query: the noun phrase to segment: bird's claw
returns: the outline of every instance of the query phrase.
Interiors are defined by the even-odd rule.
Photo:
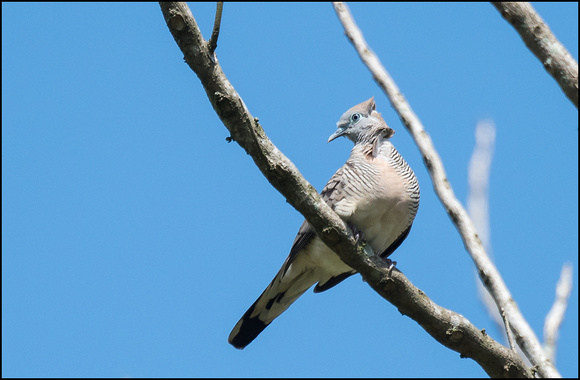
[[[364,239],[363,232],[357,228],[354,224],[348,223],[347,224],[350,228],[355,238],[357,244],[360,243],[362,243]]]
[[[390,276],[394,268],[396,267],[397,263],[396,261],[393,261],[387,258],[381,258],[381,260],[384,265],[383,267],[387,270],[389,276]]]
[[[346,223],[350,228],[354,236],[356,243],[362,245],[364,249],[365,254],[369,257],[374,257],[375,253],[370,245],[366,243],[365,239],[364,241],[364,236],[362,231],[360,230],[354,225],[350,223]]]

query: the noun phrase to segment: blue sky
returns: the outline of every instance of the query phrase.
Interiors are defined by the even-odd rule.
[[[196,75],[186,66],[156,3],[2,3],[2,375],[13,377],[156,377],[243,377],[318,376],[337,377],[473,377],[486,375],[476,363],[436,343],[422,328],[372,291],[357,274],[324,294],[306,293],[242,352],[226,343],[231,328],[272,279],[286,257],[303,217],[269,184],[238,144],[225,142],[228,132],[215,114]],[[490,187],[491,242],[495,261],[518,305],[540,339],[562,265],[570,261],[574,268],[573,294],[560,334],[556,365],[564,376],[578,377],[578,112],[491,4],[356,4],[349,5],[365,36],[425,126],[445,164],[450,183],[463,204],[467,196],[467,170],[474,143],[474,128],[480,119],[493,119],[497,129]],[[275,145],[294,162],[306,179],[319,190],[348,157],[352,144],[345,139],[325,143],[342,112],[373,96],[386,121],[397,132],[392,141],[417,174],[422,189],[420,209],[408,240],[392,255],[401,271],[439,305],[454,310],[497,339],[501,336],[477,299],[473,264],[435,194],[420,155],[389,103],[347,41],[330,3],[225,3],[217,56],[226,74]],[[578,57],[578,3],[541,3],[533,5],[577,61]],[[192,12],[207,38],[210,34],[216,5],[191,3]]]

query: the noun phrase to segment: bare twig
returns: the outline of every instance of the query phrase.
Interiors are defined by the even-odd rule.
[[[209,42],[209,52],[213,54],[216,48],[220,30],[222,13],[223,9],[223,2],[217,2],[216,9],[216,13],[214,21],[214,25],[211,36]]]
[[[510,348],[515,351],[516,346],[513,335],[510,328],[509,322],[506,316],[505,311],[503,308],[500,311],[501,318],[503,319],[504,327],[505,325],[505,330],[509,344]]]
[[[572,265],[568,262],[562,268],[559,280],[556,287],[556,299],[551,309],[545,318],[544,329],[544,349],[549,359],[554,363],[556,358],[556,347],[559,329],[564,317],[572,287]]]
[[[383,262],[378,258],[365,255],[363,246],[357,244],[349,228],[320,197],[316,191],[300,174],[296,168],[270,141],[255,118],[251,115],[242,100],[226,77],[217,61],[210,58],[208,43],[203,38],[195,21],[186,3],[159,3],[167,24],[174,38],[184,55],[187,62],[199,78],[214,109],[236,142],[252,157],[255,163],[271,184],[286,197],[287,201],[300,212],[313,227],[321,239],[338,254],[344,262],[359,272],[367,283],[384,298],[396,306],[400,312],[414,319],[430,334],[443,345],[477,361],[491,377],[531,377],[532,373],[517,355],[496,342],[462,316],[435,304],[421,291],[415,287],[396,269],[383,268]]]
[[[486,251],[492,260],[490,231],[489,220],[489,184],[490,172],[493,155],[495,139],[495,126],[492,120],[483,120],[478,123],[475,130],[475,147],[469,165],[468,174],[469,190],[467,203],[469,214],[477,231],[481,241]],[[525,356],[518,345],[514,346],[513,335],[508,327],[508,322],[504,312],[501,314],[495,302],[481,281],[481,280],[476,274],[476,281],[478,294],[480,299],[487,311],[490,317],[497,326],[499,331],[505,339],[506,343],[523,357]]]
[[[540,61],[546,70],[557,82],[563,91],[578,109],[578,64],[568,51],[558,40],[553,34],[550,29],[529,3],[509,2],[491,2],[494,6],[501,14],[516,30],[526,45],[530,50]]]
[[[357,51],[362,61],[372,73],[373,77],[386,94],[405,126],[412,136],[420,151],[433,183],[434,189],[452,221],[458,230],[466,248],[476,265],[480,277],[499,307],[504,309],[518,343],[526,355],[534,365],[538,366],[538,372],[544,377],[560,377],[559,373],[547,359],[535,334],[519,310],[502,278],[494,265],[489,258],[466,211],[457,199],[447,178],[442,161],[434,147],[432,141],[408,103],[380,61],[367,45],[362,33],[355,23],[346,5],[342,3],[333,3],[336,12],[345,30],[347,36]]]
[[[488,193],[490,173],[495,141],[495,126],[492,120],[485,120],[479,122],[476,127],[475,134],[475,147],[469,165],[468,175],[469,193],[467,204],[472,221],[478,232],[479,237],[488,254],[490,250],[489,209]]]
[[[491,121],[481,121],[476,125],[475,136],[475,147],[469,164],[468,175],[469,190],[467,202],[467,206],[469,213],[483,246],[491,257],[491,252],[489,218],[489,206],[488,195],[490,172],[495,140],[495,124]],[[504,321],[494,301],[478,276],[476,276],[478,291],[481,300],[490,316],[503,332],[504,330]]]

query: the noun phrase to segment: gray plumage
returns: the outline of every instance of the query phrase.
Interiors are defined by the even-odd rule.
[[[412,170],[388,139],[395,133],[387,125],[375,108],[374,97],[344,112],[337,125],[338,130],[329,137],[329,142],[343,135],[355,143],[348,160],[332,177],[321,192],[322,197],[344,221],[358,230],[377,255],[386,258],[397,248],[408,235],[418,208],[420,195],[418,182]],[[228,341],[237,348],[243,348],[253,341],[266,327],[308,289],[315,284],[314,292],[322,292],[334,286],[356,272],[341,261],[339,257],[320,240],[308,222],[304,221],[297,234],[289,255],[274,279],[238,322],[230,334]]]

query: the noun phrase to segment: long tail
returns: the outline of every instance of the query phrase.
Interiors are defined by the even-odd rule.
[[[237,323],[230,334],[228,340],[230,344],[239,349],[243,349],[250,343],[276,318],[280,315],[297,299],[317,281],[315,278],[313,271],[299,272],[298,276],[292,276],[292,270],[285,271],[284,265],[271,283]]]

